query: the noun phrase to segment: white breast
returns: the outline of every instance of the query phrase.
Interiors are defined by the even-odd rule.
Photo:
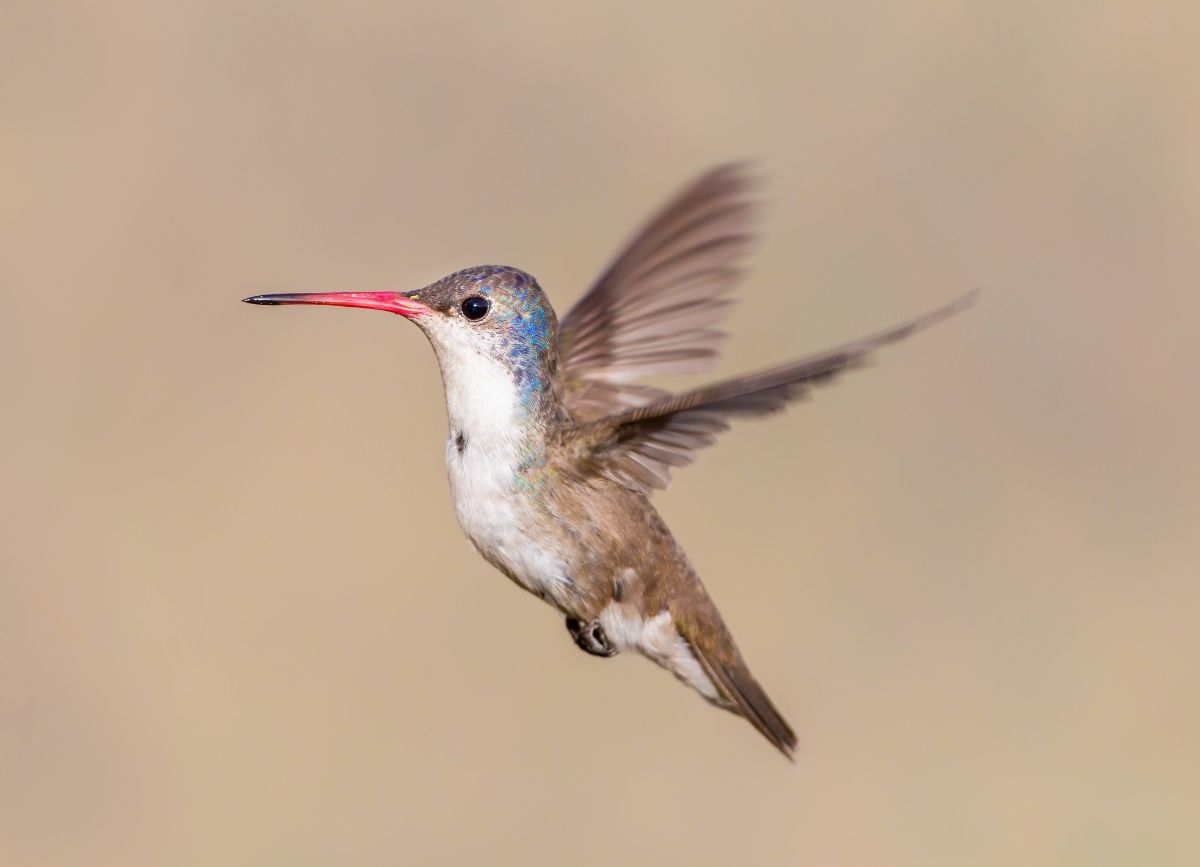
[[[486,558],[527,589],[551,601],[559,597],[569,583],[568,573],[564,563],[553,551],[538,544],[533,531],[537,516],[530,496],[517,489],[515,482],[518,461],[503,461],[465,432],[466,446],[459,452],[456,432],[452,430],[447,442],[446,459],[456,517],[465,534]]]
[[[446,461],[456,516],[464,532],[483,556],[527,589],[551,601],[559,597],[570,583],[566,566],[555,552],[537,543],[535,501],[519,485],[518,472],[530,448],[521,419],[517,417],[517,391],[510,372],[488,356],[478,353],[471,344],[461,345],[449,341],[438,348],[446,393],[450,430],[446,447]]]

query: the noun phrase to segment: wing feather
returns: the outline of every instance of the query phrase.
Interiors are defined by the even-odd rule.
[[[714,365],[724,333],[714,327],[727,316],[733,301],[726,297],[741,277],[740,261],[753,245],[752,226],[757,209],[750,172],[744,164],[729,164],[713,169],[690,184],[649,221],[563,320],[558,338],[568,408],[579,420],[593,419],[662,397],[665,391],[629,384],[632,379],[655,374],[704,372]]]
[[[758,416],[781,411],[790,403],[807,397],[814,386],[832,381],[840,373],[864,365],[879,348],[903,339],[950,316],[972,303],[977,293],[973,292],[931,313],[873,335],[773,368],[675,395],[668,395],[577,427],[571,434],[581,442],[589,462],[621,483],[647,492],[668,486],[670,469],[692,463],[698,450],[715,442],[718,434],[728,428],[732,418]]]

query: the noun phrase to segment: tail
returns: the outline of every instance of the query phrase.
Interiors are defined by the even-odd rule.
[[[681,616],[675,624],[679,635],[699,667],[696,682],[686,676],[681,677],[710,701],[745,718],[784,756],[793,761],[797,743],[795,733],[749,670],[719,612],[694,573],[687,615]]]
[[[676,625],[666,610],[651,620],[652,628],[643,630],[642,640],[634,646],[645,656],[670,671],[682,682],[694,689],[709,702],[745,718],[788,759],[793,761],[797,743],[795,733],[750,672],[714,606],[704,597],[705,618],[685,617]]]
[[[729,666],[713,659],[712,663],[702,655],[698,654],[700,661],[719,690],[732,704],[731,709],[745,718],[775,747],[791,761],[795,760],[794,754],[797,747],[797,739],[791,727],[740,658]]]

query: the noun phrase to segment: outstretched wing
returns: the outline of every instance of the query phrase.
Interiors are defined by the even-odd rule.
[[[723,333],[713,327],[727,315],[732,300],[726,297],[743,273],[737,265],[753,243],[752,223],[756,212],[752,180],[745,164],[729,164],[713,169],[682,190],[634,238],[598,280],[563,319],[559,334],[559,349],[568,409],[580,420],[592,419],[645,403],[666,393],[661,390],[629,384],[630,380],[653,374],[704,372],[714,365]]]
[[[586,461],[616,481],[647,493],[668,485],[670,468],[692,463],[699,449],[715,442],[718,433],[728,429],[731,418],[758,416],[780,411],[789,403],[806,397],[814,386],[832,380],[838,373],[863,365],[878,348],[900,340],[969,306],[978,293],[972,292],[939,310],[868,337],[778,367],[675,395],[577,427],[574,433]]]

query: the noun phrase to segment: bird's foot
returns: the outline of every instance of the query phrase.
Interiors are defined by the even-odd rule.
[[[567,617],[566,623],[567,628],[578,647],[590,654],[602,657],[609,657],[615,655],[618,651],[616,647],[610,643],[598,620],[593,620],[587,623],[573,617]]]

